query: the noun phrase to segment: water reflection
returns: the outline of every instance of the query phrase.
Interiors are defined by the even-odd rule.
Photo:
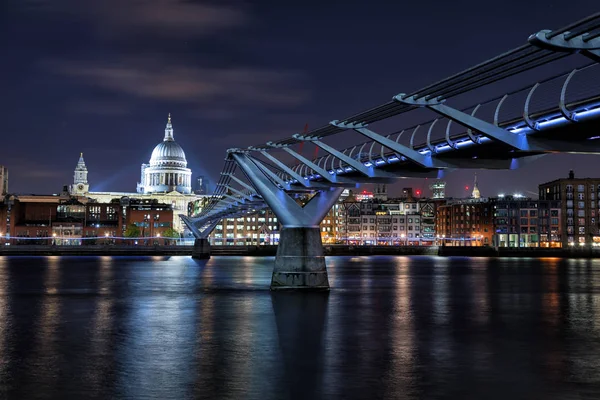
[[[429,398],[520,398],[569,399],[583,395],[596,399],[600,394],[600,261],[593,260],[406,257],[341,257],[328,259],[333,290],[329,294],[271,293],[268,289],[273,258],[219,257],[200,262],[183,257],[0,257],[0,398],[197,398],[250,399],[389,398],[406,399]]]

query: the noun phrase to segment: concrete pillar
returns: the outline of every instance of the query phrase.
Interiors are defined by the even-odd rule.
[[[276,255],[274,270],[272,275],[271,290],[288,290],[292,289],[311,290],[329,290],[329,283],[321,239],[320,227],[283,227]]]
[[[208,239],[204,238],[196,238],[195,241],[192,253],[192,258],[199,259],[210,259],[210,244]]]

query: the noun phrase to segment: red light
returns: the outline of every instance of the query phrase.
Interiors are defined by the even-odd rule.
[[[416,192],[417,195],[420,195],[421,193],[420,189],[419,191],[418,189]]]
[[[465,186],[465,190],[469,190],[469,186]]]

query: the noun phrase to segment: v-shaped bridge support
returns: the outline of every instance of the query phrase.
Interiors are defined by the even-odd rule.
[[[190,230],[193,234],[195,238],[194,247],[192,251],[192,258],[201,259],[210,259],[210,245],[208,237],[220,220],[215,218],[209,220],[203,219],[196,220],[180,214],[180,217],[184,223]]]
[[[278,218],[282,225],[270,290],[294,289],[329,290],[329,285],[319,224],[341,195],[343,188],[325,188],[315,194],[308,203],[303,206],[293,199],[282,189],[274,184],[264,173],[251,156],[243,152],[231,152],[231,155],[264,200]]]

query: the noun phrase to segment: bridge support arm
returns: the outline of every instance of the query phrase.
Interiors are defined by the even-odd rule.
[[[216,219],[209,221],[203,219],[194,221],[194,220],[181,214],[180,217],[184,223],[192,232],[195,238],[194,246],[192,252],[192,258],[199,259],[210,259],[210,245],[208,237],[215,227],[219,223],[220,219]]]
[[[231,192],[236,194],[242,198],[249,201],[253,201],[252,195],[256,192],[252,189],[252,194],[247,194],[228,185],[221,185],[224,187],[228,190],[232,191]]]
[[[450,168],[451,166],[444,162],[432,158],[430,154],[426,156],[416,151],[387,138],[370,130],[365,128],[365,125],[359,124],[351,124],[341,123],[337,121],[333,121],[329,124],[340,128],[353,129],[369,139],[386,147],[413,162],[425,168]]]
[[[468,128],[478,132],[490,138],[508,145],[516,149],[524,151],[530,151],[526,135],[520,135],[509,132],[504,129],[458,110],[447,106],[438,101],[432,100],[416,99],[412,97],[406,99],[404,93],[394,96],[394,100],[406,104],[428,108],[441,115]]]
[[[319,224],[341,195],[343,188],[328,188],[315,194],[304,207],[299,204],[267,178],[251,157],[243,153],[232,153],[231,155],[261,196],[278,218],[282,225],[271,285],[271,290],[298,289],[321,290],[328,290],[329,286]]]
[[[335,157],[364,175],[371,178],[395,178],[397,175],[377,170],[372,166],[368,167],[359,161],[354,159],[326,144],[317,139],[309,138],[296,134],[292,136],[299,140],[310,141],[323,150]]]

